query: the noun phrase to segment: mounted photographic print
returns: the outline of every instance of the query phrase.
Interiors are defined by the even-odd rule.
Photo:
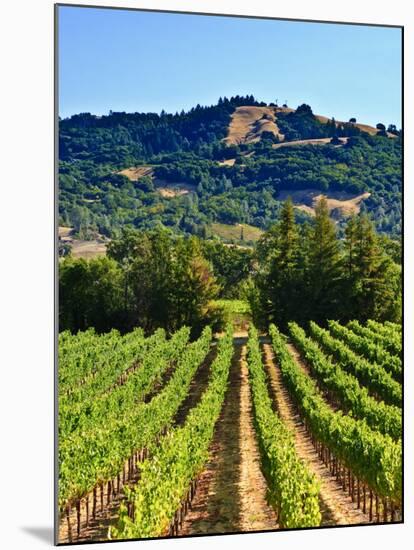
[[[275,544],[280,530],[397,523],[403,522],[402,208],[402,27],[63,5],[56,5],[56,164],[58,309],[56,387],[56,544],[63,544],[274,531]]]

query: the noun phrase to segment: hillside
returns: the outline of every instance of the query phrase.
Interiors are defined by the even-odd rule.
[[[383,132],[359,122],[343,122],[314,114],[308,105],[301,105],[297,109],[283,108],[259,102],[252,96],[219,99],[216,105],[205,107],[198,105],[186,113],[112,113],[99,117],[85,113],[60,121],[60,178],[59,225],[73,228],[77,240],[90,240],[97,234],[111,238],[123,225],[146,229],[161,224],[177,233],[207,235],[214,223],[237,227],[242,223],[264,231],[275,221],[284,198],[292,196],[297,207],[297,220],[302,221],[311,216],[315,197],[326,195],[331,202],[331,211],[340,231],[346,218],[360,209],[369,212],[378,231],[398,238],[401,230],[401,139],[394,126]]]
[[[223,241],[227,242],[254,243],[263,235],[263,231],[258,228],[245,224],[236,224],[232,225],[216,223],[213,223],[211,227],[211,231],[213,235],[220,237]]]
[[[330,215],[335,219],[345,219],[353,215],[358,215],[361,209],[362,201],[366,200],[370,197],[370,193],[366,192],[358,195],[354,195],[342,192],[333,192],[325,194]],[[315,207],[322,196],[319,190],[311,189],[304,189],[304,190],[292,192],[286,191],[281,192],[279,198],[285,201],[289,196],[292,200],[297,209],[307,213],[313,217],[315,214]]]
[[[285,141],[285,137],[278,127],[278,118],[295,112],[293,109],[273,106],[241,106],[236,108],[232,115],[227,135],[222,141],[228,145],[236,145],[254,143],[261,139],[263,132],[269,132],[275,136],[281,142]],[[359,130],[370,135],[376,135],[379,130],[369,125],[356,122],[351,125]],[[322,115],[314,115],[315,119],[319,122],[324,125],[328,124],[332,119]],[[296,143],[326,143],[330,138],[296,141]],[[334,121],[337,128],[344,127],[347,123],[343,121]],[[391,138],[396,138],[394,134],[387,132],[387,136]]]
[[[63,246],[70,246],[72,255],[75,258],[83,258],[88,259],[106,255],[106,247],[108,240],[100,235],[90,235],[88,240],[76,239],[73,234],[74,232],[72,228],[59,226],[58,233],[59,245],[62,250],[61,254],[63,255]]]
[[[230,124],[228,130],[228,134],[223,141],[228,145],[238,145],[242,143],[254,143],[260,140],[263,132],[269,132],[280,139],[284,139],[277,126],[275,108],[252,106],[237,107],[232,115]]]

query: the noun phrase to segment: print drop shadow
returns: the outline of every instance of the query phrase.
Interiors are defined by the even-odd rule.
[[[30,535],[35,538],[48,543],[53,546],[54,542],[54,531],[53,527],[40,527],[35,526],[31,527],[21,527],[20,529],[24,532]]]

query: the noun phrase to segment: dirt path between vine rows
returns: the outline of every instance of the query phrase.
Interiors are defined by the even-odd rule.
[[[296,450],[299,456],[307,465],[309,469],[320,480],[320,504],[322,515],[322,525],[336,525],[369,523],[369,517],[362,512],[345,492],[327,468],[319,458],[305,429],[300,417],[295,408],[291,398],[283,383],[280,370],[276,365],[274,355],[270,344],[266,343],[262,346],[264,363],[269,376],[269,380],[272,396],[280,416],[285,423],[295,433]],[[294,358],[292,346],[288,347]],[[304,368],[302,363],[300,368]]]
[[[177,426],[182,426],[185,422],[187,416],[192,408],[195,407],[200,400],[202,395],[206,388],[207,388],[210,374],[210,367],[217,355],[217,347],[216,343],[213,343],[202,367],[198,369],[190,384],[189,391],[187,396],[179,408],[175,416],[174,423]]]
[[[340,400],[334,396],[332,394],[322,383],[320,383],[316,376],[313,376],[311,369],[301,355],[297,348],[291,342],[287,342],[286,345],[290,353],[295,360],[298,366],[309,376],[313,378],[319,391],[323,397],[327,405],[334,411],[342,410],[345,414],[347,411],[342,403],[340,403]]]
[[[199,480],[196,493],[192,503],[192,508],[187,514],[179,535],[248,532],[278,529],[275,512],[266,501],[267,486],[260,467],[260,455],[253,424],[252,405],[246,360],[246,338],[234,338],[235,348],[229,378],[229,385],[221,414],[218,420],[210,450],[210,458]]]
[[[119,508],[125,497],[122,485],[118,494],[115,495],[109,504],[107,502],[107,496],[108,488],[106,483],[104,489],[104,505],[101,509],[100,492],[98,489],[98,499],[97,514],[95,519],[90,518],[88,527],[86,524],[86,509],[84,504],[81,509],[81,524],[82,526],[79,538],[76,534],[76,510],[73,509],[70,517],[72,526],[73,542],[102,541],[108,540],[108,530],[111,525],[115,525],[119,515]],[[189,411],[197,404],[208,384],[211,364],[217,354],[217,346],[213,344],[207,356],[196,372],[190,384],[189,393],[180,407],[174,419],[174,424],[179,426],[183,424]],[[66,519],[62,519],[60,523],[59,534],[59,543],[68,542],[68,528]],[[159,386],[158,392],[167,384],[174,370],[169,368],[170,372],[165,373],[162,382]],[[139,470],[133,473],[130,480],[125,485],[132,486],[139,482]],[[152,391],[152,398],[157,394]],[[90,502],[90,511],[92,507]]]

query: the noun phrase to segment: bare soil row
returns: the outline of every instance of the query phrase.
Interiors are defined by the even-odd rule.
[[[218,420],[210,451],[210,457],[205,469],[198,481],[196,494],[192,503],[192,508],[188,513],[178,535],[217,534],[271,530],[278,528],[275,512],[266,501],[267,485],[260,467],[260,455],[253,424],[252,405],[246,360],[246,338],[237,338],[235,342],[235,349],[229,379],[229,385],[221,414]]]

